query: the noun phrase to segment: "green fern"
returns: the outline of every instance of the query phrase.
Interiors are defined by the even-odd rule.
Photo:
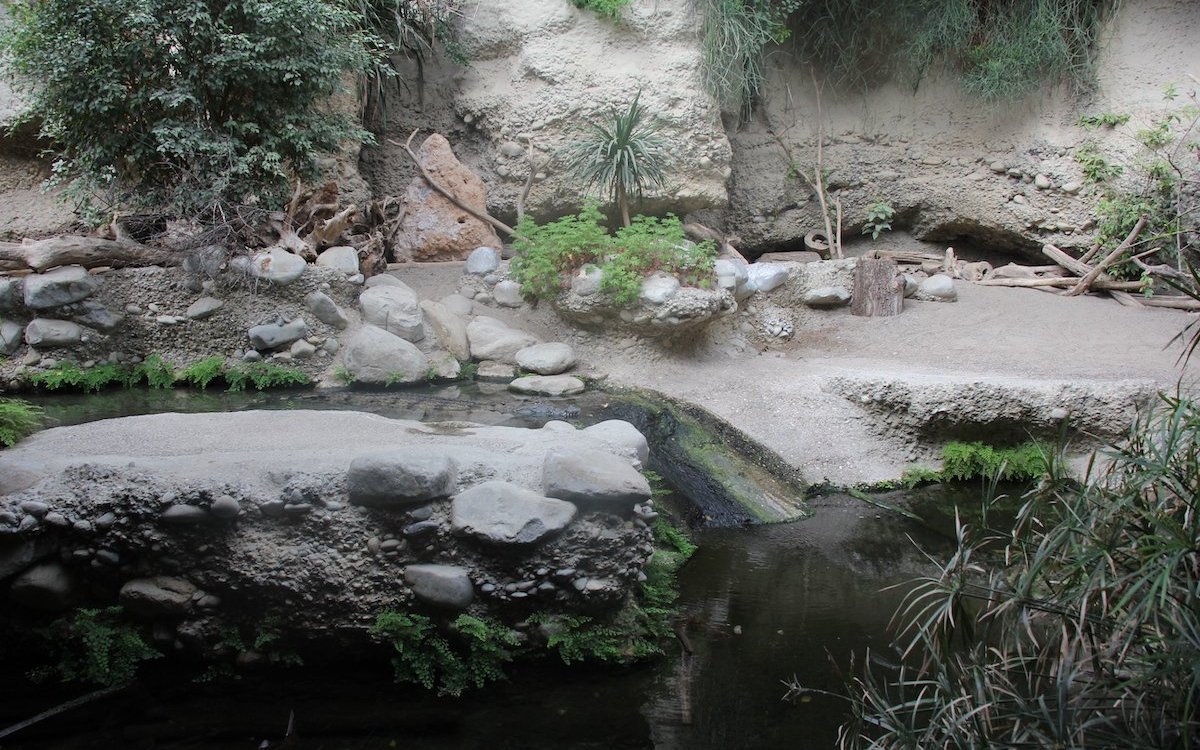
[[[225,370],[225,361],[223,357],[217,356],[212,356],[188,365],[179,372],[177,378],[181,381],[204,390],[212,382],[222,376]]]
[[[0,447],[10,447],[36,430],[41,421],[44,412],[41,408],[23,400],[11,398],[0,398]]]

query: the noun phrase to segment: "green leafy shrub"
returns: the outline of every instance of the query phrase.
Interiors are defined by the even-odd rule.
[[[957,548],[934,574],[919,580],[896,613],[898,658],[864,658],[861,671],[848,685],[852,717],[841,733],[842,748],[918,747],[923,748],[1012,747],[1189,748],[1200,734],[1196,697],[1200,692],[1200,642],[1198,638],[1200,540],[1200,405],[1189,399],[1167,398],[1139,419],[1120,448],[1110,450],[1100,472],[1080,483],[1065,476],[1056,460],[1046,480],[1029,495],[1009,528],[957,526]]]
[[[862,234],[871,234],[873,240],[877,240],[882,233],[892,229],[891,221],[895,213],[893,208],[888,204],[882,201],[875,201],[867,207],[866,220],[862,229]]]
[[[489,682],[504,679],[503,665],[512,659],[511,649],[518,645],[517,637],[502,624],[464,614],[457,617],[453,623],[453,633],[458,646],[453,646],[427,616],[389,611],[379,614],[371,632],[391,643],[394,649],[393,664],[396,681],[416,683],[429,690],[437,689],[439,694],[458,696],[470,688],[481,688]]]
[[[513,277],[522,285],[522,293],[544,299],[552,299],[565,289],[567,275],[589,264],[597,266],[602,273],[601,290],[619,304],[629,304],[637,300],[645,276],[658,270],[677,276],[684,284],[703,285],[710,281],[717,250],[712,243],[695,244],[685,239],[680,221],[672,216],[662,219],[639,216],[611,237],[601,225],[602,216],[594,205],[588,204],[576,215],[538,226],[530,217],[523,217],[517,228],[519,236],[514,245],[518,253],[509,266]]]
[[[168,389],[174,386],[176,378],[173,366],[158,355],[149,355],[133,369],[133,383],[145,381],[148,387],[155,389]]]
[[[665,144],[655,124],[646,120],[646,109],[640,102],[640,90],[625,112],[612,112],[608,124],[588,123],[589,133],[565,149],[565,167],[585,182],[584,193],[596,188],[615,204],[619,211],[623,226],[630,226],[630,199],[643,197],[645,190],[665,185],[668,158]]]
[[[70,362],[61,362],[54,367],[46,370],[29,373],[26,379],[33,387],[50,391],[66,390],[93,393],[105,388],[117,385],[129,387],[136,383],[134,369],[116,364],[104,364],[85,370]]]
[[[1101,128],[1106,128],[1111,129],[1126,124],[1130,119],[1130,115],[1123,113],[1104,112],[1094,115],[1082,115],[1078,118],[1077,124],[1085,129],[1094,130]]]
[[[11,398],[0,398],[0,447],[10,447],[36,430],[40,424],[43,413],[41,408],[23,400]]]
[[[187,217],[202,215],[225,203],[283,204],[292,176],[314,177],[316,156],[335,149],[344,140],[370,137],[349,116],[328,106],[328,98],[340,89],[345,72],[370,70],[372,44],[359,16],[344,4],[333,0],[16,0],[7,6],[12,22],[2,44],[29,104],[27,117],[41,122],[41,133],[55,145],[54,181],[68,183],[68,195],[95,217],[121,206],[144,206]]]
[[[944,446],[942,451],[943,467],[941,474],[943,479],[959,481],[980,478],[989,479],[998,476],[1002,480],[1039,479],[1047,469],[1047,457],[1049,450],[1046,446],[1036,443],[1027,443],[1011,448],[996,448],[980,442],[968,443],[953,441]]]
[[[82,681],[104,686],[124,685],[132,680],[141,661],[161,657],[160,653],[149,646],[135,627],[122,621],[122,609],[116,606],[103,609],[79,609],[70,619],[64,618],[53,623],[45,634],[57,656],[57,663],[34,672],[34,678],[57,677],[65,682]]]
[[[311,379],[301,370],[281,366],[268,362],[254,362],[235,365],[226,369],[224,376],[230,391],[237,392],[244,391],[250,385],[260,391],[275,388],[299,387],[311,385]]]
[[[225,361],[223,357],[217,356],[212,356],[188,365],[178,372],[177,379],[192,386],[205,390],[215,380],[222,377],[225,370]]]
[[[590,10],[604,17],[614,20],[618,18],[621,10],[632,2],[632,0],[571,0],[572,4],[578,8]]]
[[[1119,165],[1114,164],[1102,154],[1094,144],[1086,143],[1075,149],[1075,159],[1080,165],[1085,177],[1093,183],[1103,183],[1124,173],[1124,168]]]

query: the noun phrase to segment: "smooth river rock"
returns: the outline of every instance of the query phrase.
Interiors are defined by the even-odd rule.
[[[458,360],[465,362],[469,362],[471,358],[471,351],[466,329],[466,322],[460,315],[453,312],[441,303],[431,300],[423,300],[420,304],[425,320],[429,325],[441,346]]]
[[[61,320],[41,318],[36,318],[25,327],[24,336],[26,343],[36,348],[70,347],[80,343],[84,334],[84,329],[76,323]]]
[[[527,395],[556,396],[575,395],[583,392],[586,388],[585,382],[577,377],[566,375],[533,375],[515,378],[509,385],[509,390],[513,392]]]
[[[359,303],[365,322],[383,329],[409,342],[417,342],[424,338],[423,318],[417,294],[397,279],[395,284],[387,284],[368,288],[359,296]]]
[[[343,362],[346,369],[356,382],[373,385],[420,382],[427,378],[429,367],[428,358],[410,342],[374,325],[363,325],[354,334],[346,345]]]
[[[517,351],[541,342],[537,338],[527,333],[510,327],[501,321],[487,316],[478,316],[467,325],[466,331],[472,357],[479,360],[494,360],[514,364]]]
[[[531,544],[564,530],[575,517],[578,508],[570,502],[545,497],[535,492],[507,482],[489,481],[467,489],[453,498],[451,509],[452,531],[457,534],[465,534],[493,544]]]
[[[515,356],[516,364],[523,370],[541,375],[557,375],[565,372],[575,366],[577,360],[574,350],[568,344],[554,342],[533,345],[519,350]]]
[[[466,568],[458,566],[431,564],[408,565],[403,576],[418,599],[429,605],[457,610],[466,609],[474,599],[474,588]]]
[[[396,449],[359,456],[351,462],[347,475],[347,486],[350,502],[357,505],[386,508],[422,504],[435,499],[447,497],[453,492],[457,475],[457,466],[451,458],[443,455],[422,455]]]
[[[600,450],[574,449],[547,452],[544,465],[543,490],[547,496],[569,501],[584,510],[597,510],[622,515],[629,513],[635,505],[651,498],[651,490],[648,480],[624,458]]]
[[[121,587],[118,597],[120,604],[132,614],[148,617],[178,617],[187,613],[193,595],[197,590],[193,584],[181,578],[162,576],[157,576],[150,578],[131,579]]]
[[[80,301],[94,294],[101,286],[101,278],[91,275],[83,266],[68,266],[37,274],[31,274],[25,277],[23,294],[25,306],[37,310],[52,308]]]

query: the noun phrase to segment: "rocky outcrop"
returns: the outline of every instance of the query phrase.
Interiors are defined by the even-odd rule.
[[[418,175],[412,181],[404,195],[405,209],[396,240],[396,259],[426,261],[466,259],[476,248],[483,246],[497,247],[500,243],[492,227],[457,205],[432,187],[423,177]],[[436,133],[425,139],[417,154],[422,166],[439,185],[453,194],[457,201],[480,214],[487,213],[487,188],[481,179],[457,160],[446,137]]]
[[[268,617],[293,635],[363,642],[377,614],[383,611],[466,611],[514,625],[534,612],[603,614],[619,608],[633,590],[652,551],[651,533],[639,514],[627,521],[634,497],[611,498],[613,488],[634,484],[641,437],[629,423],[610,422],[589,432],[561,423],[539,430],[471,425],[427,425],[359,413],[274,411],[134,417],[47,430],[0,454],[0,470],[10,494],[0,496],[0,564],[0,583],[11,595],[3,617],[19,617],[26,611],[120,604],[132,615],[195,654],[220,653],[230,628],[254,627]],[[574,450],[620,481],[595,482],[595,500],[582,485],[563,493],[564,480],[543,477],[550,452]],[[641,501],[650,496],[645,484],[632,493]],[[547,497],[551,489],[572,499]]]

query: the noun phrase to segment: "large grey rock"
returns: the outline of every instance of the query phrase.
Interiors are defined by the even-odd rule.
[[[23,303],[23,286],[21,278],[0,278],[0,312],[8,312],[16,310]]]
[[[532,544],[565,529],[575,517],[577,509],[572,503],[542,496],[535,492],[506,482],[489,481],[470,488],[456,495],[452,501],[451,514],[452,531],[457,534],[465,534],[490,543],[499,544]]]
[[[622,515],[631,511],[634,506],[651,498],[651,490],[648,480],[624,458],[605,451],[575,448],[577,449],[550,451],[544,460],[543,489],[547,496],[568,500],[584,510],[599,510]]]
[[[519,350],[515,356],[517,365],[524,370],[541,375],[558,375],[574,367],[577,360],[574,350],[566,343],[549,343],[537,344]]]
[[[471,351],[467,333],[466,323],[462,317],[446,308],[443,304],[432,300],[423,300],[420,304],[425,320],[433,331],[440,345],[458,360],[466,362],[471,360]]]
[[[459,360],[453,355],[446,351],[438,350],[428,353],[429,367],[427,373],[429,377],[449,380],[458,378],[462,371],[462,366]]]
[[[307,270],[307,262],[301,257],[279,247],[274,247],[265,252],[258,253],[252,258],[247,270],[252,277],[280,286],[288,285],[298,279]]]
[[[185,314],[189,319],[198,320],[206,319],[223,307],[224,303],[221,299],[206,296],[198,299],[187,308]]]
[[[356,382],[374,385],[382,385],[398,383],[416,383],[426,379],[429,367],[428,358],[410,342],[374,325],[362,325],[345,346],[344,365]]]
[[[851,298],[851,293],[843,287],[829,286],[812,289],[805,293],[803,300],[805,305],[815,308],[833,308],[848,304]]]
[[[418,599],[429,605],[457,610],[465,610],[474,599],[474,588],[466,568],[456,566],[432,564],[408,565],[404,574],[405,579]]]
[[[390,284],[368,288],[359,296],[359,303],[365,322],[383,329],[410,342],[420,341],[424,337],[423,318],[417,295],[412,289],[397,280],[397,284]]]
[[[579,378],[567,375],[532,375],[514,379],[509,385],[509,390],[513,392],[528,395],[557,396],[574,395],[583,392],[586,388],[585,382]]]
[[[649,459],[649,447],[647,439],[635,426],[628,422],[621,420],[607,420],[585,428],[581,434],[597,439],[603,443],[615,453],[634,459],[644,465]]]
[[[68,347],[80,344],[85,330],[77,324],[69,321],[41,318],[36,318],[25,327],[24,335],[26,343],[37,348]]]
[[[747,269],[747,286],[755,291],[766,293],[772,291],[782,285],[787,281],[789,274],[788,266],[782,263],[758,262],[750,265]]]
[[[957,300],[957,292],[952,278],[944,274],[936,274],[921,281],[915,296],[919,299],[931,301],[942,301],[951,302]]]
[[[35,609],[50,611],[60,611],[70,606],[75,590],[75,583],[70,571],[56,560],[39,564],[23,572],[13,581],[10,592],[11,598],[15,603]]]
[[[348,276],[359,272],[359,257],[356,249],[349,246],[336,246],[328,249],[319,254],[316,261],[317,265],[333,268]]]
[[[334,300],[324,293],[319,291],[315,291],[306,296],[305,301],[306,308],[319,320],[323,323],[338,329],[345,329],[349,322],[343,310],[338,306]]]
[[[309,331],[307,324],[302,318],[297,318],[289,322],[279,322],[251,327],[248,331],[248,336],[252,346],[257,350],[262,351],[270,350],[287,345],[308,335]]]
[[[357,505],[385,508],[422,504],[434,499],[447,497],[453,492],[457,474],[457,465],[448,456],[416,454],[399,449],[367,454],[357,457],[351,462],[347,475],[347,486],[350,502]]]
[[[19,324],[11,320],[0,320],[0,351],[7,354],[15,351],[20,345],[23,339],[24,328]]]
[[[506,279],[496,283],[492,291],[493,297],[499,306],[512,308],[519,308],[524,302],[520,284],[515,281]]]
[[[490,247],[478,247],[468,255],[464,271],[467,274],[478,275],[482,276],[493,272],[498,268],[501,260],[499,251]]]
[[[464,318],[471,316],[473,312],[473,304],[472,300],[459,294],[452,294],[444,297],[439,301],[448,311]]]
[[[526,347],[539,343],[537,338],[527,333],[511,328],[501,321],[487,316],[478,316],[467,325],[466,331],[472,357],[479,360],[494,360],[516,365],[515,358],[516,352]]]
[[[364,286],[367,288],[374,288],[380,286],[401,286],[406,287],[407,285],[397,277],[389,273],[384,273],[372,276],[365,280]]]
[[[116,329],[124,320],[125,316],[120,313],[114,313],[100,303],[90,300],[86,300],[72,307],[77,311],[72,317],[74,321],[86,327],[106,332],[110,332]]]
[[[32,274],[24,278],[24,302],[27,307],[37,310],[52,308],[80,301],[94,294],[101,287],[101,281],[98,277],[90,275],[87,270],[80,266],[68,266],[49,271],[42,274]]]
[[[193,594],[197,591],[196,587],[185,579],[165,576],[156,576],[149,578],[132,579],[121,587],[118,597],[120,604],[130,613],[146,617],[176,617],[184,615],[188,612]]]
[[[660,305],[664,303],[681,288],[681,284],[675,277],[667,274],[654,274],[643,280],[640,292],[640,298],[643,302],[653,305]]]

